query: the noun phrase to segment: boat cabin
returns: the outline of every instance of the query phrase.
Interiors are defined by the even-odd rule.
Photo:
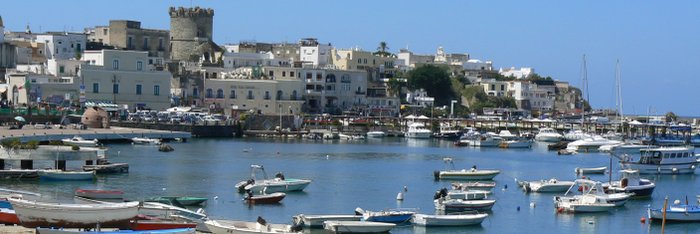
[[[695,153],[693,151],[694,148],[680,147],[675,147],[671,148],[644,149],[640,149],[641,155],[638,164],[649,164],[656,165],[665,164],[688,163],[692,163],[696,161]]]

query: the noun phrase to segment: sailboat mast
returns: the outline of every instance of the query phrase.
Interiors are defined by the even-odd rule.
[[[586,54],[583,55],[582,70],[582,81],[581,90],[582,90],[581,94],[581,98],[583,99],[581,103],[582,112],[581,121],[581,126],[582,130],[584,128],[585,116],[585,103],[588,99],[587,75],[587,73]]]
[[[618,111],[621,119],[624,119],[623,106],[622,92],[621,75],[620,65],[619,60],[617,60],[616,71],[616,79],[617,89],[618,107]]]

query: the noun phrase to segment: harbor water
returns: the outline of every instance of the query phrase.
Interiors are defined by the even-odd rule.
[[[435,210],[432,199],[436,190],[450,186],[452,181],[434,181],[433,171],[446,168],[443,157],[452,157],[457,168],[500,169],[501,173],[495,179],[497,185],[491,197],[497,201],[489,216],[481,225],[469,227],[429,228],[404,225],[395,228],[392,233],[599,233],[660,233],[661,225],[640,222],[648,205],[658,208],[663,205],[664,197],[668,196],[670,205],[674,200],[696,204],[696,195],[700,193],[700,180],[697,175],[642,175],[656,182],[657,187],[651,198],[630,200],[625,206],[606,213],[586,214],[559,214],[555,211],[552,194],[524,193],[514,180],[534,180],[556,178],[560,180],[575,180],[575,167],[592,167],[609,166],[611,156],[600,153],[585,153],[563,156],[546,150],[546,144],[534,143],[532,149],[513,149],[456,147],[449,141],[433,139],[424,140],[397,138],[369,139],[362,141],[317,141],[297,139],[273,139],[246,138],[242,139],[192,139],[185,143],[170,143],[176,151],[167,153],[159,152],[157,147],[125,144],[110,144],[108,153],[110,161],[130,163],[129,174],[101,175],[94,182],[57,182],[5,180],[0,182],[2,187],[42,193],[48,199],[72,202],[74,189],[121,189],[129,200],[140,200],[150,197],[168,195],[197,196],[210,198],[204,209],[211,218],[253,221],[259,216],[272,223],[291,223],[291,216],[298,214],[352,214],[356,207],[374,211],[393,208],[418,208],[420,213],[433,214]],[[304,178],[314,180],[303,192],[290,192],[280,204],[248,206],[242,199],[244,195],[237,192],[234,186],[237,182],[250,178],[250,164],[263,165],[270,177],[280,171],[288,178]],[[698,233],[700,224],[688,223],[671,223],[666,225],[667,233]],[[591,175],[592,179],[608,182],[608,175]],[[617,161],[613,161],[613,179],[619,178]],[[396,195],[405,188],[404,201],[396,201]]]

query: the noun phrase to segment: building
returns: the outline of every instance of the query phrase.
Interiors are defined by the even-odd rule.
[[[430,97],[424,89],[418,89],[408,93],[406,97],[406,100],[409,104],[413,106],[423,107],[429,107],[434,105],[434,97]]]
[[[518,69],[514,68],[516,67],[512,67],[510,68],[500,68],[498,72],[499,74],[504,76],[507,77],[514,77],[517,79],[524,79],[529,77],[533,74],[535,74],[534,69],[532,68],[526,67],[522,67]]]
[[[555,94],[553,89],[547,85],[540,86],[536,83],[532,83],[524,80],[516,80],[508,82],[508,94],[515,99],[517,107],[520,109],[538,111],[542,111],[544,112],[553,110],[555,101]]]
[[[138,51],[102,50],[100,51],[86,51],[82,59],[88,63],[81,65],[78,80],[76,80],[81,86],[85,93],[86,100],[94,102],[108,102],[127,105],[129,109],[145,109],[162,110],[170,107],[171,100],[170,96],[172,76],[170,72],[157,70],[155,66],[147,64],[150,58],[147,51]]]
[[[87,42],[87,38],[86,34],[82,33],[56,32],[48,32],[44,34],[36,34],[36,42],[44,43],[46,47],[44,50],[45,57],[48,59],[55,59],[59,60],[76,59],[80,57],[85,48]]]
[[[304,98],[306,101],[304,111],[311,113],[331,113],[338,114],[343,111],[357,109],[363,109],[367,106],[366,91],[368,82],[367,72],[355,70],[326,69],[316,68],[302,68],[300,71],[301,78],[304,82],[305,86],[304,93]]]
[[[42,64],[48,62],[45,54],[46,45],[44,43],[32,41],[22,40],[13,40],[8,42],[16,47],[16,64]]]
[[[299,41],[300,49],[300,61],[310,64],[316,67],[322,67],[327,65],[331,63],[331,44],[320,44],[316,38],[304,38]]]
[[[8,98],[13,105],[34,104],[44,102],[61,106],[67,106],[79,103],[79,84],[75,82],[73,77],[59,77],[51,75],[12,71],[6,75],[8,87]]]
[[[149,52],[149,56],[158,57],[169,58],[169,53],[168,49],[170,32],[168,30],[152,29],[147,29],[141,28],[141,22],[128,20],[110,20],[109,26],[98,26],[93,29],[89,29],[88,38],[89,42],[96,42],[111,46],[120,49],[143,51]]]
[[[436,54],[434,57],[434,63],[438,64],[457,65],[462,65],[469,60],[469,54],[447,53],[445,53],[443,46],[439,46],[437,50]]]
[[[180,8],[169,7],[170,23],[170,59],[178,61],[187,61],[211,63],[216,63],[217,60],[215,52],[220,50],[218,46],[212,41],[213,29],[213,22],[214,10],[209,8],[204,9],[198,7],[190,8],[178,7]]]
[[[483,88],[484,91],[487,95],[492,96],[502,97],[507,95],[508,93],[508,89],[509,85],[507,81],[498,81],[494,79],[482,79],[480,84]]]
[[[286,59],[276,59],[272,52],[249,53],[250,52],[224,52],[223,57],[223,68],[236,68],[240,67],[261,66],[290,66],[290,62]]]
[[[486,62],[476,59],[469,59],[469,60],[462,64],[464,70],[488,71],[489,71],[493,70],[491,61],[484,61]]]

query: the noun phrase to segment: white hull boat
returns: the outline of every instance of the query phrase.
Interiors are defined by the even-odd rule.
[[[547,142],[558,142],[564,137],[560,134],[555,130],[551,128],[541,128],[535,138],[536,141]]]
[[[137,144],[152,145],[156,145],[161,143],[161,140],[159,139],[145,138],[135,137],[131,139],[133,143],[133,144]]]
[[[230,233],[239,234],[271,234],[298,233],[292,231],[290,225],[278,224],[262,224],[259,222],[247,222],[243,221],[221,220],[210,220],[205,222],[206,225],[210,232],[214,234],[226,234]]]
[[[499,147],[500,143],[504,140],[503,139],[499,137],[485,136],[481,136],[469,140],[468,143],[469,146],[478,147]]]
[[[500,173],[500,170],[471,170],[464,169],[460,170],[446,170],[437,172],[437,177],[440,179],[467,180],[491,180]]]
[[[10,198],[8,198],[20,221],[22,226],[31,228],[38,227],[88,228],[94,228],[98,223],[101,227],[110,228],[128,228],[130,220],[137,218],[139,202],[116,203],[96,204],[68,204],[50,203]]]
[[[258,194],[282,192],[288,192],[301,191],[307,187],[312,181],[307,179],[297,179],[287,178],[281,173],[277,173],[276,177],[269,180],[263,166],[259,165],[251,165],[251,179],[237,183],[235,186],[240,192],[245,192],[248,190],[254,194]],[[256,169],[262,172],[264,180],[256,180]]]
[[[555,197],[555,207],[558,211],[563,212],[581,213],[600,212],[606,212],[614,208],[616,205],[605,202],[599,199],[594,195],[587,194],[574,197]]]
[[[639,154],[641,149],[658,148],[657,146],[649,145],[630,144],[624,143],[620,143],[622,144],[618,144],[604,145],[599,148],[599,151],[612,154],[616,154],[620,155],[625,154]]]
[[[488,217],[488,214],[470,214],[448,215],[435,215],[415,214],[411,222],[420,226],[462,226],[477,225],[482,223],[484,219]]]
[[[613,140],[609,140],[599,136],[594,136],[592,137],[586,138],[574,141],[568,144],[566,150],[572,152],[598,152],[601,146],[615,144],[619,144],[623,142]]]
[[[597,174],[604,174],[607,169],[607,167],[603,167],[587,168],[577,168],[579,167],[575,168],[575,173],[580,175]]]
[[[495,204],[496,200],[472,200],[452,199],[448,199],[440,198],[435,200],[434,201],[436,210],[449,211],[466,211],[470,210],[485,211],[489,211]]]
[[[98,140],[96,139],[90,140],[82,139],[84,138],[77,136],[75,136],[71,138],[62,139],[62,143],[65,145],[69,145],[81,147],[97,147],[98,145]]]
[[[556,179],[548,179],[550,180],[528,181],[519,182],[525,191],[530,192],[550,193],[565,192],[572,186],[576,183],[573,181],[560,181]]]
[[[666,210],[665,221],[686,222],[700,222],[700,206],[696,205],[674,205],[669,206]],[[650,221],[661,221],[663,218],[663,209],[657,209],[647,208],[647,215]]]
[[[382,138],[386,136],[386,133],[382,131],[370,131],[366,133],[366,134],[368,138]]]
[[[629,154],[621,158],[620,159],[621,169],[638,170],[640,174],[690,174],[694,173],[698,162],[694,152],[694,147],[660,147],[662,148],[648,149],[644,149],[640,150],[640,157],[637,159]]]
[[[95,171],[73,171],[51,170],[39,170],[38,173],[40,179],[44,180],[67,181],[72,181],[93,180],[95,177]]]
[[[529,140],[508,140],[500,143],[499,146],[501,148],[531,148],[532,142]]]
[[[325,221],[324,224],[324,229],[334,233],[387,233],[396,226],[396,224],[390,223],[375,222],[363,221]]]
[[[411,123],[408,125],[408,129],[405,133],[405,137],[409,138],[426,139],[430,139],[432,135],[432,131],[426,129],[424,124],[420,123]]]
[[[307,215],[301,214],[293,217],[293,223],[295,226],[314,227],[323,227],[324,222],[329,221],[360,221],[362,217],[361,215]]]

